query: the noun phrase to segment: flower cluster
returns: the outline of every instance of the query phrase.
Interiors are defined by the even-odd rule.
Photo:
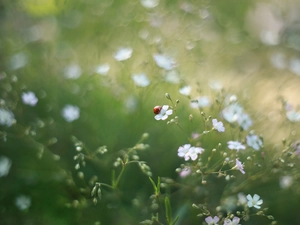
[[[194,161],[198,158],[198,155],[203,153],[204,149],[200,147],[193,147],[189,144],[185,144],[185,145],[179,147],[178,152],[178,156],[181,157],[183,157],[187,162],[190,159]]]

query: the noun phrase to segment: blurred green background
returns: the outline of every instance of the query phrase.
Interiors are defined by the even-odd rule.
[[[134,146],[144,133],[149,133],[149,139],[144,142],[151,147],[138,155],[151,167],[154,181],[159,176],[179,180],[176,170],[183,161],[177,155],[177,148],[187,142],[187,137],[175,125],[155,120],[153,110],[154,105],[171,104],[165,97],[165,93],[170,93],[172,99],[180,101],[177,113],[184,129],[190,132],[203,130],[200,112],[189,107],[190,100],[178,92],[181,86],[190,84],[193,88],[191,96],[207,95],[214,103],[219,94],[210,88],[212,82],[220,82],[228,93],[235,94],[245,102],[244,106],[255,122],[253,129],[265,136],[267,155],[276,154],[276,150],[281,151],[280,142],[282,138],[297,140],[297,126],[287,126],[280,112],[279,96],[283,96],[293,105],[299,104],[300,48],[300,1],[280,1],[228,0],[224,1],[192,0],[171,0],[149,1],[150,7],[143,0],[2,0],[0,4],[0,89],[1,107],[11,110],[17,123],[11,126],[1,125],[0,156],[6,156],[12,161],[8,175],[0,177],[0,224],[40,224],[44,225],[77,224],[137,224],[141,221],[151,218],[150,199],[153,189],[149,180],[136,165],[128,166],[120,184],[120,189],[117,193],[103,188],[102,198],[95,206],[90,196],[91,186],[90,181],[95,174],[101,182],[110,183],[114,160],[119,156],[119,150]],[[244,188],[243,192],[260,193],[271,214],[278,220],[278,224],[299,224],[300,188],[295,184],[292,189],[282,190],[279,185],[279,176],[290,172],[297,175],[294,182],[299,184],[298,168],[291,169],[282,165],[269,177]],[[178,224],[200,224],[203,219],[196,216],[199,212],[191,207],[192,202],[201,202],[209,196],[212,208],[230,192],[231,186],[216,178],[203,190],[200,184],[198,190],[182,191],[178,186],[164,191],[170,194],[174,215],[177,211],[181,216]],[[84,179],[79,178],[73,158],[77,153],[70,136],[75,136],[92,152],[101,146],[107,145],[108,153],[95,159],[86,159],[86,167],[80,168],[84,175]],[[171,71],[162,70],[154,61],[153,55],[158,53],[171,56],[176,62],[177,67]],[[80,107],[80,118],[70,123],[62,116],[62,108],[68,104]],[[230,137],[229,133],[222,136],[210,135],[205,140],[203,148],[213,149],[219,142],[225,144]],[[120,47],[129,47],[133,49],[132,57],[123,61],[115,60],[114,55]],[[33,91],[38,99],[37,105],[33,107],[22,103],[21,94],[27,91]],[[141,88],[132,80],[132,74],[145,73],[150,81],[150,85]],[[30,207],[23,211],[15,205],[20,196],[30,197]],[[249,222],[241,221],[241,224],[270,224],[266,218],[254,217]],[[214,105],[203,110],[208,114],[218,118],[221,109]],[[97,73],[96,67],[107,63],[110,69],[106,75]],[[70,66],[73,73],[78,72],[81,77],[68,79],[66,72]],[[188,122],[190,113],[195,117],[193,123]],[[197,186],[202,181],[197,179],[190,182]]]

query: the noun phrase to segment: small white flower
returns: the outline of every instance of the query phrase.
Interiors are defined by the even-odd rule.
[[[238,203],[242,205],[245,205],[247,203],[247,199],[245,195],[244,194],[240,192],[241,193],[238,193],[237,197],[238,195]]]
[[[115,60],[119,61],[123,61],[128,59],[132,56],[133,50],[132,48],[128,47],[127,48],[123,47],[119,49],[118,49],[116,53],[114,55]]]
[[[247,130],[251,127],[253,123],[248,114],[244,113],[243,113],[238,116],[238,120],[237,120],[239,125],[243,130]]]
[[[280,183],[279,181],[280,186],[282,189],[286,189],[290,187],[293,183],[293,177],[291,176],[284,176],[280,178]]]
[[[209,217],[206,217],[205,220],[208,225],[218,225],[218,221],[220,220],[219,217],[215,216],[213,219],[210,215]]]
[[[188,176],[188,174],[189,176],[191,172],[191,168],[189,167],[185,167],[187,168],[183,168],[179,174],[180,177],[183,178]]]
[[[21,52],[14,54],[11,58],[10,62],[11,66],[12,69],[14,70],[24,67],[28,62],[28,58],[25,53]]]
[[[11,160],[5,156],[1,156],[0,159],[0,177],[2,177],[7,176],[7,175],[9,172],[11,165]]]
[[[235,217],[231,220],[228,218],[227,217],[224,221],[224,225],[240,225],[239,222],[240,222],[240,218],[236,217]]]
[[[299,122],[300,120],[300,112],[296,112],[295,110],[291,110],[287,112],[286,115],[286,116],[288,119],[289,120],[292,122]]]
[[[23,211],[27,209],[31,206],[31,198],[27,196],[23,195],[21,195],[17,197],[15,201],[16,206],[21,210]]]
[[[193,160],[193,161],[197,159],[198,155],[199,154],[203,154],[201,153],[205,150],[203,148],[199,147],[191,147],[191,145],[190,144],[186,144],[184,145],[179,147],[178,152],[178,156],[180,157],[184,157],[186,162],[187,161],[190,159]]]
[[[242,174],[245,174],[244,167],[243,169],[243,165],[237,158],[236,161],[236,168],[239,169]]]
[[[218,123],[217,119],[212,119],[213,127],[213,128],[219,132],[224,132],[225,130],[225,129],[222,122],[220,120]]]
[[[77,79],[81,76],[82,72],[81,67],[77,64],[73,63],[66,67],[65,68],[63,72],[64,73],[64,77],[68,79]]]
[[[34,106],[37,104],[38,100],[36,96],[33,92],[23,92],[22,95],[22,99],[23,103],[27,105]]]
[[[260,199],[260,196],[256,194],[254,194],[253,198],[249,193],[246,198],[247,198],[248,202],[247,203],[248,207],[256,207],[254,208],[260,209],[261,207],[260,205],[264,202],[262,201],[264,200]]]
[[[191,91],[191,87],[189,86],[182,86],[184,87],[180,88],[179,93],[186,96],[189,96]]]
[[[154,54],[153,57],[157,65],[162,68],[166,70],[171,70],[175,68],[175,62],[171,59],[170,58],[160,54]]]
[[[153,8],[155,7],[159,4],[159,0],[140,0],[141,5],[145,7],[146,8]]]
[[[172,115],[173,111],[171,108],[170,110],[168,105],[163,105],[159,113],[160,114],[155,115],[155,119],[158,120],[165,120],[167,119],[169,115]]]
[[[228,148],[232,150],[234,149],[238,151],[241,149],[243,149],[243,150],[247,148],[239,142],[237,141],[228,141],[227,144],[228,144]]]
[[[71,105],[67,105],[63,108],[62,113],[62,115],[67,122],[71,122],[78,119],[80,115],[80,111],[79,107]]]
[[[243,109],[240,105],[235,103],[236,104],[232,104],[228,106],[222,110],[222,114],[224,118],[224,119],[230,123],[236,122],[237,121],[239,116],[242,114]]]
[[[211,104],[209,97],[205,96],[200,97],[196,98],[198,99],[192,100],[190,104],[191,108],[198,108],[196,109],[200,108],[209,107]]]
[[[145,87],[149,85],[150,83],[150,81],[146,75],[142,73],[143,74],[133,74],[132,77],[133,80],[137,86],[141,87]]]
[[[247,144],[250,148],[251,147],[256,150],[259,150],[262,145],[263,145],[262,141],[258,136],[253,134],[248,134],[250,135],[246,136]]]
[[[100,64],[102,65],[98,65],[95,69],[95,72],[101,75],[106,76],[108,73],[110,69],[110,68],[109,64]]]
[[[12,125],[15,121],[14,116],[12,112],[6,109],[2,108],[0,108],[0,125],[5,125],[9,127],[12,126]]]
[[[300,59],[296,58],[294,58],[290,60],[290,64],[289,67],[290,71],[297,75],[298,76],[300,76]]]

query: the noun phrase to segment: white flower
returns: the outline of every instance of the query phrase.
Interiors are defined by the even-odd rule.
[[[218,223],[216,223],[220,220],[219,217],[215,216],[213,219],[210,215],[209,217],[206,217],[205,220],[208,225],[218,225]]]
[[[28,58],[25,53],[21,52],[14,54],[11,58],[10,60],[11,68],[14,70],[24,67],[28,62]]]
[[[164,80],[170,83],[174,84],[178,84],[180,81],[180,77],[177,71],[173,70],[169,70],[171,71],[166,71],[166,73],[164,75]]]
[[[159,113],[160,114],[155,115],[155,119],[158,120],[165,120],[167,119],[169,115],[172,115],[173,111],[171,108],[170,110],[168,105],[163,105]]]
[[[63,108],[62,113],[62,115],[67,122],[71,122],[78,119],[80,115],[80,111],[79,107],[71,105],[67,105]]]
[[[292,122],[299,122],[300,120],[300,112],[296,112],[295,110],[291,110],[286,113],[286,117]]]
[[[224,132],[225,130],[225,129],[222,122],[220,120],[218,123],[217,119],[212,119],[213,127],[213,128],[219,132]]]
[[[236,168],[239,169],[242,174],[245,174],[244,167],[243,169],[243,165],[237,158],[236,161]]]
[[[145,7],[146,8],[153,8],[155,7],[159,4],[159,0],[140,0],[141,5]]]
[[[16,206],[21,210],[23,211],[29,208],[31,204],[31,198],[27,196],[23,195],[21,195],[17,197],[15,201]]]
[[[250,148],[251,147],[256,150],[259,150],[262,145],[263,145],[262,141],[258,136],[253,134],[248,134],[250,135],[246,136],[247,144]]]
[[[248,114],[244,113],[243,113],[239,115],[238,118],[238,123],[241,128],[243,128],[243,130],[247,130],[251,127],[253,123]]]
[[[11,160],[5,156],[1,156],[0,159],[0,177],[2,177],[6,176],[9,172],[11,165]]]
[[[286,189],[290,187],[293,183],[293,177],[291,176],[284,176],[280,178],[280,183],[279,183],[281,188],[284,189]]]
[[[5,125],[9,127],[12,126],[12,125],[15,121],[14,116],[12,112],[3,108],[0,108],[0,125]]]
[[[81,67],[77,64],[73,63],[66,67],[65,68],[63,72],[64,73],[64,77],[68,79],[77,79],[81,76],[82,72]]]
[[[110,68],[109,64],[102,64],[100,65],[99,65],[95,68],[95,72],[101,75],[106,76],[110,69]]]
[[[163,55],[159,54],[154,54],[153,57],[157,65],[162,68],[166,70],[171,70],[175,68],[175,62],[171,59]]]
[[[227,217],[224,221],[224,225],[240,225],[239,222],[240,222],[240,218],[236,217],[235,217],[231,220],[228,218]]]
[[[183,178],[188,176],[188,174],[189,176],[191,172],[191,168],[189,167],[185,167],[187,168],[184,168],[180,171],[179,176]]]
[[[132,48],[128,47],[127,48],[123,47],[119,49],[118,49],[116,53],[114,55],[115,60],[119,61],[123,61],[128,59],[132,56],[133,50]]]
[[[132,77],[133,80],[137,86],[141,87],[145,87],[149,85],[150,83],[149,79],[148,78],[145,74],[141,73],[143,74],[133,74]]]
[[[31,106],[35,106],[37,104],[38,100],[36,96],[33,92],[23,92],[22,95],[22,99],[23,103]]]
[[[298,76],[300,76],[300,59],[294,58],[290,60],[290,63],[289,67],[290,71],[297,75]]]
[[[191,87],[189,86],[182,86],[184,87],[180,88],[179,93],[186,96],[189,96],[191,91]]]
[[[238,203],[242,205],[245,205],[247,202],[246,196],[242,193],[240,193],[242,192],[238,193]]]
[[[243,149],[243,150],[247,148],[239,142],[237,141],[228,141],[227,144],[228,144],[228,148],[233,150],[234,149],[238,151],[241,149]]]
[[[204,96],[200,97],[196,98],[198,99],[192,100],[190,104],[191,108],[198,108],[196,109],[200,108],[209,107],[211,104],[210,100],[207,96]]]
[[[187,161],[190,159],[193,160],[193,161],[197,159],[199,153],[200,155],[204,150],[203,148],[199,147],[191,147],[191,145],[190,144],[186,144],[184,145],[179,147],[178,152],[178,156],[180,157],[184,157],[186,162]]]
[[[222,114],[225,120],[229,122],[230,123],[236,122],[237,121],[239,116],[242,114],[243,108],[238,104],[232,104],[228,106],[222,110]]]
[[[247,203],[248,207],[256,207],[254,208],[260,209],[261,207],[260,205],[264,202],[262,201],[264,200],[260,199],[260,196],[256,194],[254,194],[253,198],[249,193],[246,198],[247,198],[248,202]]]

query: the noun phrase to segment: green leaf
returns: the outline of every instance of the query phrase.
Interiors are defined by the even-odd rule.
[[[168,224],[172,225],[170,224],[172,224],[172,222],[171,207],[170,202],[168,197],[165,198],[165,203],[166,217]]]

